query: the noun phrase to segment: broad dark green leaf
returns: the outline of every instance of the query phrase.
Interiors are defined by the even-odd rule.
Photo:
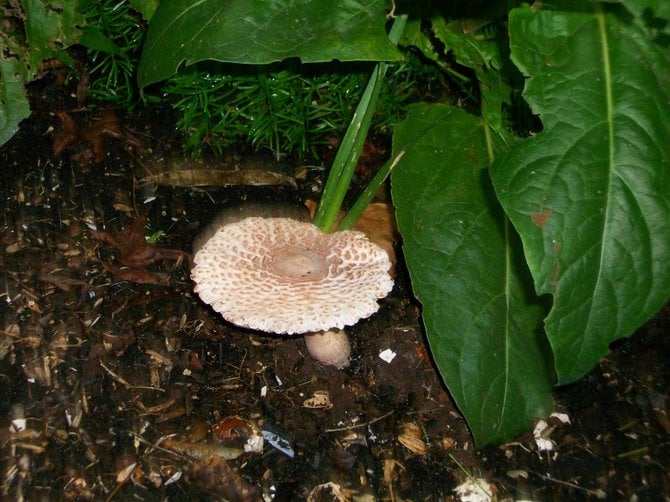
[[[20,62],[14,58],[2,58],[0,61],[0,146],[11,139],[18,129],[19,123],[30,115],[30,110],[28,100],[25,93],[23,68]]]
[[[77,42],[80,35],[79,28],[83,20],[78,9],[80,0],[25,0],[21,2],[13,2],[3,6],[5,15],[22,20],[23,26],[7,21],[0,32],[0,146],[9,140],[17,131],[20,121],[29,116],[30,111],[24,85],[39,75],[43,61],[52,57],[67,58],[64,49]]]
[[[389,40],[385,30],[386,0],[348,0],[344,3],[321,0],[202,0],[194,2],[190,0],[174,0],[169,2],[161,2],[151,22],[139,68],[139,82],[142,87],[174,75],[181,63],[191,64],[208,59],[224,62],[251,64],[266,64],[294,57],[300,58],[304,62],[312,62],[374,60],[395,60],[400,58],[399,52]]]
[[[499,40],[495,38],[488,38],[481,34],[471,33],[464,31],[463,22],[459,20],[447,21],[441,17],[437,17],[432,20],[432,27],[436,37],[445,44],[445,51],[453,51],[459,63],[472,68],[478,67],[497,68],[501,67]]]
[[[25,23],[26,40],[29,58],[29,80],[37,73],[43,61],[52,57],[58,52],[77,42],[80,35],[79,28],[83,23],[83,19],[79,10],[79,0],[23,0],[23,6],[26,18]]]
[[[505,441],[527,429],[533,418],[546,416],[551,410],[553,380],[549,347],[540,329],[544,311],[538,304],[532,292],[532,282],[524,263],[520,243],[495,199],[486,168],[497,147],[487,134],[483,120],[452,106],[420,104],[412,107],[408,116],[395,130],[393,142],[394,156],[405,150],[404,156],[392,173],[392,193],[405,256],[416,297],[422,303],[424,324],[434,359],[447,386],[469,425],[478,446]]]
[[[122,53],[122,49],[109,38],[104,33],[100,26],[95,27],[87,26],[82,29],[82,34],[79,43],[90,50],[102,52],[115,55],[118,55]]]
[[[628,24],[629,17],[619,10],[600,10],[599,4],[576,2],[578,9],[546,11],[525,7],[511,11],[509,27],[513,60],[527,77],[525,98],[544,123],[544,131],[516,146],[492,171],[494,186],[505,209],[522,238],[525,251],[538,294],[552,293],[555,305],[544,323],[553,351],[560,383],[572,382],[590,370],[607,351],[611,341],[630,335],[670,298],[670,57],[667,49],[656,46],[636,24]]]
[[[479,89],[481,96],[481,112],[488,124],[498,136],[506,138],[507,143],[511,143],[514,139],[512,135],[504,125],[503,112],[503,103],[509,104],[512,89],[508,80],[510,72],[503,71],[504,61],[509,61],[508,54],[501,54],[502,45],[500,37],[487,36],[481,33],[470,33],[464,30],[463,21],[446,21],[442,18],[434,18],[432,22],[434,36],[444,44],[444,49],[452,54],[459,63],[474,70],[479,82]]]
[[[660,32],[670,36],[670,2],[667,0],[603,0],[607,2],[619,3],[627,8],[627,10],[636,17],[641,27],[647,31],[651,36],[657,36]]]
[[[454,57],[458,63],[474,70],[478,79],[481,104],[481,114],[496,134],[511,144],[515,139],[504,123],[503,106],[510,103],[512,88],[510,84],[510,72],[507,68],[511,66],[507,52],[501,53],[506,44],[502,43],[506,36],[492,36],[496,33],[489,30],[488,35],[465,30],[464,20],[455,20],[447,22],[443,17],[435,15],[430,19],[431,31],[427,32],[418,20],[408,22],[401,44],[414,47],[465,83],[468,78],[454,71],[451,66],[445,63],[447,53]],[[518,70],[513,69],[513,76],[518,76]],[[489,24],[489,22],[480,21],[482,26]],[[434,41],[439,40],[440,46]]]
[[[135,10],[141,13],[143,18],[147,21],[151,20],[159,4],[159,0],[130,0],[130,6]]]
[[[400,46],[410,47],[414,47],[421,51],[426,57],[440,64],[439,57],[440,59],[441,54],[432,42],[429,34],[424,31],[421,19],[409,19],[406,24],[405,28],[399,42]]]

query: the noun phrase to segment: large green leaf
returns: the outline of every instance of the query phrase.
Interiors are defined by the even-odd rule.
[[[300,58],[304,62],[327,62],[335,59],[343,61],[366,60],[395,60],[400,58],[399,52],[389,40],[385,30],[385,9],[388,3],[383,0],[348,0],[344,2],[334,2],[326,0],[204,0],[174,0],[160,3],[158,9],[152,18],[139,68],[139,82],[142,87],[166,78],[175,73],[182,62],[189,64],[208,59],[219,61],[249,64],[266,64],[294,57]]]
[[[77,42],[80,35],[79,26],[83,23],[79,8],[79,0],[25,0],[21,2],[3,2],[3,14],[8,19],[21,20],[22,24],[7,21],[0,32],[0,146],[8,141],[17,131],[21,120],[29,116],[30,111],[24,85],[28,82],[38,77],[44,60],[57,56],[65,56],[64,49]]]
[[[511,143],[514,139],[510,131],[505,127],[503,113],[503,106],[510,103],[512,89],[508,80],[510,76],[505,67],[511,65],[506,49],[507,45],[500,42],[506,37],[495,37],[478,33],[469,33],[463,29],[463,21],[445,21],[443,17],[432,19],[433,36],[444,44],[444,50],[450,52],[459,63],[474,70],[478,80],[481,103],[481,113],[490,128],[499,136],[506,138],[507,143]],[[496,30],[493,25],[490,30]]]
[[[405,30],[401,43],[406,46],[413,46],[445,70],[465,82],[469,78],[452,69],[452,65],[446,63],[450,58],[444,57],[448,54],[460,64],[474,70],[478,83],[481,114],[495,134],[503,138],[510,144],[516,140],[507,126],[503,113],[505,106],[511,106],[512,80],[519,80],[520,75],[509,59],[509,52],[505,34],[501,29],[502,24],[493,19],[487,20],[480,19],[476,24],[480,28],[487,27],[485,32],[472,31],[465,28],[469,24],[467,20],[447,20],[435,12],[430,18],[430,30],[426,30],[424,24],[417,20],[409,21]]]
[[[662,33],[666,35],[670,35],[670,2],[667,0],[605,0],[603,1],[618,3],[623,5],[635,16],[641,27],[651,35],[655,37]]]
[[[416,297],[422,303],[424,324],[434,359],[449,390],[469,424],[477,445],[502,442],[527,429],[533,418],[546,416],[551,411],[553,379],[549,347],[539,328],[544,312],[534,297],[531,280],[523,260],[520,243],[497,203],[486,170],[490,158],[497,149],[487,133],[482,119],[450,106],[418,104],[412,107],[408,116],[395,130],[393,142],[394,155],[406,152],[392,173],[392,193],[405,256]]]
[[[79,11],[79,0],[22,0],[23,8],[25,12],[25,27],[26,39],[29,57],[29,79],[34,77],[40,68],[43,61],[52,57],[60,51],[72,45],[78,41],[80,34],[79,28],[83,23],[83,19]]]
[[[151,20],[159,4],[159,0],[130,0],[130,6],[135,10],[141,13],[143,18],[148,21]]]
[[[541,116],[545,130],[515,147],[492,171],[494,186],[505,209],[521,236],[538,294],[552,293],[555,304],[544,325],[554,352],[557,372],[561,383],[571,382],[590,370],[607,351],[610,341],[629,335],[670,298],[670,59],[668,49],[655,46],[638,26],[619,10],[601,10],[599,4],[579,2],[574,10],[542,11],[527,6],[511,11],[509,27],[513,60],[528,78],[524,94],[532,109]]]
[[[30,110],[28,100],[25,93],[23,68],[20,62],[14,58],[0,58],[0,146],[8,141],[18,131],[19,123],[30,115]],[[0,42],[0,51],[3,45]]]

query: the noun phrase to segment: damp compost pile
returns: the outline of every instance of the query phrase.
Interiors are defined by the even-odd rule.
[[[190,276],[192,241],[224,208],[278,201],[298,207],[317,195],[326,171],[322,166],[257,167],[263,155],[233,151],[212,186],[201,182],[203,164],[182,159],[169,112],[148,109],[133,116],[119,116],[112,109],[81,110],[48,85],[31,89],[34,112],[14,138],[0,150],[0,176],[2,180],[0,343],[0,427],[1,493],[4,500],[371,500],[416,501],[463,500],[468,489],[492,500],[661,500],[670,494],[668,392],[670,310],[666,307],[631,339],[616,343],[613,351],[586,379],[556,392],[557,413],[514,442],[476,452],[466,426],[433,366],[420,321],[420,306],[413,297],[401,259],[397,262],[395,287],[375,315],[351,327],[352,361],[343,371],[314,361],[307,353],[302,336],[273,336],[229,324],[194,294]]]

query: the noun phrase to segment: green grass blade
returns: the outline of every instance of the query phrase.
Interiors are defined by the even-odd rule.
[[[375,68],[343,139],[335,158],[320,201],[314,223],[324,232],[330,232],[332,229],[347,191],[366,138],[372,118],[375,102],[380,90],[386,70],[386,63],[378,63]]]
[[[395,156],[385,163],[378,171],[338,226],[338,230],[348,230],[352,228],[370,203],[394,168],[400,161],[406,152],[402,150]]]
[[[386,63],[381,62],[376,65],[336,155],[321,198],[314,221],[315,225],[325,232],[332,231],[339,211],[347,191],[371,124],[375,105],[381,89],[387,68]],[[400,16],[395,19],[389,35],[392,42],[397,44],[406,22],[406,17]]]

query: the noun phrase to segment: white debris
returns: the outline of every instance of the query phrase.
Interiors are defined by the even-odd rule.
[[[379,353],[379,357],[387,363],[391,363],[394,358],[395,358],[397,354],[392,350],[389,348]]]
[[[168,486],[178,481],[182,478],[183,472],[181,471],[177,471],[165,481],[165,486]]]
[[[529,476],[527,471],[523,470],[510,470],[506,472],[507,476],[513,479],[528,479]],[[517,500],[516,502],[521,502]]]
[[[555,412],[551,414],[550,418],[555,418],[564,424],[571,424],[570,418],[569,418],[568,414]]]
[[[255,453],[259,454],[263,452],[264,443],[264,439],[262,435],[257,433],[255,433],[248,438],[244,445],[244,451],[248,453]]]
[[[556,445],[555,442],[548,438],[549,435],[552,429],[545,420],[539,420],[535,427],[533,431],[533,436],[539,452],[548,452],[553,451]]]
[[[461,502],[491,502],[493,499],[491,487],[487,481],[481,478],[468,478],[465,482],[458,486],[453,490]]]
[[[26,431],[27,421],[25,418],[16,418],[11,421],[11,425],[10,430],[13,433]]]

